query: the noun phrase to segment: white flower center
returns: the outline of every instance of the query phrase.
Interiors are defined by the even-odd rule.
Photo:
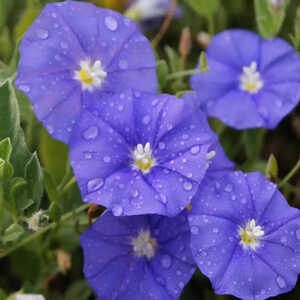
[[[243,67],[243,73],[240,78],[240,88],[243,90],[248,92],[252,94],[256,93],[262,88],[264,84],[260,74],[257,70],[257,64],[256,62],[252,62],[250,66],[251,67]]]
[[[169,1],[170,0],[138,0],[126,11],[125,15],[130,18],[136,21],[149,19],[163,17],[167,14],[170,8]]]
[[[133,238],[132,237],[131,246],[132,244],[134,254],[139,257],[144,256],[149,260],[154,257],[156,250],[157,246],[156,239],[152,238],[149,230],[144,231],[142,230],[137,237]]]
[[[154,157],[152,157],[152,152],[151,147],[149,142],[147,142],[144,147],[142,144],[138,144],[134,151],[133,152],[133,168],[139,170],[141,170],[144,174],[149,173],[151,168],[156,165],[156,161]]]
[[[80,69],[75,71],[74,76],[73,78],[81,82],[82,88],[84,90],[93,91],[94,88],[100,88],[102,85],[107,75],[103,68],[100,60],[96,60],[94,63],[89,59],[82,61],[79,63]]]
[[[253,219],[247,223],[245,228],[239,227],[239,233],[241,238],[240,243],[243,247],[244,249],[248,249],[255,250],[260,244],[260,238],[264,236],[264,231],[263,231],[261,226],[257,225],[256,226],[256,221]]]

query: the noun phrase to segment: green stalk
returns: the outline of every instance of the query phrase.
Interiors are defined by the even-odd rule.
[[[39,231],[32,234],[25,238],[15,245],[14,245],[1,253],[0,254],[0,258],[2,258],[8,255],[23,246],[34,240],[42,235],[52,229],[55,229],[58,225],[59,224],[53,222],[40,230]],[[64,222],[70,219],[75,215],[73,213],[78,214],[82,212],[88,208],[89,204],[85,204],[72,211],[65,214],[61,217],[60,223]]]
[[[300,170],[300,158],[297,163],[294,167],[284,178],[278,185],[278,188],[280,188],[284,185],[295,175],[298,170]]]

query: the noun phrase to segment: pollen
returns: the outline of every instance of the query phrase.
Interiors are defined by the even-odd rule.
[[[142,144],[138,144],[133,152],[133,169],[139,170],[143,173],[145,174],[150,172],[151,168],[156,165],[156,161],[154,157],[152,156],[152,152],[151,147],[149,142],[147,142],[144,147]]]
[[[157,246],[157,243],[155,239],[151,237],[151,235],[150,230],[141,230],[137,237],[132,238],[131,243],[131,244],[133,248],[133,252],[136,256],[140,257],[145,256],[148,260],[152,259],[155,255]]]
[[[251,94],[257,93],[263,86],[264,84],[260,74],[257,70],[257,63],[253,61],[249,67],[243,67],[243,73],[240,78],[240,86],[241,90],[247,91]]]
[[[240,227],[239,229],[239,233],[241,238],[240,243],[243,247],[244,249],[248,249],[255,250],[260,244],[260,240],[264,235],[264,231],[263,231],[261,226],[257,225],[256,226],[256,221],[253,219],[246,224],[245,228]]]
[[[91,59],[86,59],[88,60],[81,61],[79,64],[79,68],[75,71],[73,79],[77,80],[81,82],[82,90],[87,90],[91,92],[92,91],[97,88],[101,88],[101,87],[107,76],[107,74],[104,70],[102,66],[102,64],[100,60],[96,60],[94,63]]]

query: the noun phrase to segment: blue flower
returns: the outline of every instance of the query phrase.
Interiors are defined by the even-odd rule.
[[[112,300],[116,299],[129,300],[147,300],[160,299],[169,300],[178,299],[183,288],[190,279],[195,270],[195,266],[190,249],[190,234],[185,211],[174,218],[169,218],[156,215],[149,215],[125,217],[115,217],[107,210],[80,238],[84,254],[84,273],[90,286],[95,290],[102,300]]]
[[[201,271],[210,279],[217,294],[230,294],[245,300],[262,300],[289,291],[295,286],[300,269],[300,213],[298,209],[290,207],[285,199],[274,184],[270,182],[259,173],[228,172],[213,180],[205,179],[193,201],[189,221],[191,229],[191,246],[193,255]]]
[[[91,96],[100,98],[107,97],[112,93],[121,91],[127,88],[137,87],[141,90],[156,92],[157,84],[155,61],[153,51],[149,42],[142,34],[135,23],[114,11],[98,8],[91,4],[83,2],[68,1],[66,2],[47,5],[41,14],[26,33],[22,41],[20,48],[21,57],[19,65],[16,86],[26,94],[32,102],[36,115],[53,137],[67,143],[73,128],[85,104]]]
[[[84,201],[110,207],[115,215],[132,215],[153,213],[171,216],[175,216],[189,204],[197,189],[215,153],[216,138],[208,127],[206,119],[201,113],[197,113],[192,103],[178,99],[173,96],[128,91],[109,98],[90,97],[89,110],[84,111],[70,141],[70,158]]]
[[[124,13],[129,17],[137,21],[145,22],[161,20],[163,18],[168,14],[172,6],[172,0],[131,0],[128,5],[128,10]],[[181,10],[177,5],[175,13],[175,16],[179,16],[181,14]]]
[[[237,129],[253,128],[258,127],[275,128],[278,124],[297,104],[300,98],[300,60],[294,49],[286,42],[278,38],[264,40],[254,33],[244,30],[228,30],[215,36],[207,51],[207,57],[209,72],[193,75],[191,79],[191,86],[197,93],[198,103],[209,116],[218,118],[228,125]]]

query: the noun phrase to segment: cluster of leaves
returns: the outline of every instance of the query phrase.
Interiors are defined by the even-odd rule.
[[[13,86],[18,60],[18,44],[24,32],[38,15],[45,4],[54,1],[38,0],[19,1],[15,0],[0,0],[0,288],[0,300],[5,299],[15,291],[43,293],[49,299],[78,299],[93,299],[92,293],[82,276],[82,259],[77,236],[86,227],[88,222],[86,214],[80,214],[87,208],[82,203],[68,160],[68,151],[66,146],[59,142],[53,140],[36,120],[28,99]],[[177,50],[182,28],[189,25],[193,38],[201,31],[206,31],[211,35],[226,28],[234,27],[258,29],[261,35],[267,38],[279,35],[292,42],[297,51],[300,47],[300,12],[296,8],[300,1],[286,1],[284,6],[277,10],[271,10],[268,0],[227,1],[213,0],[178,0],[184,11],[183,17],[175,21],[160,46],[156,46],[157,58],[157,71],[161,91],[179,95],[190,89],[188,82],[189,69],[193,68],[199,59],[199,52],[203,49],[203,45],[193,47],[187,60],[183,62],[181,53]],[[268,178],[276,182],[293,168],[298,158],[300,146],[300,116],[297,112],[282,122],[276,131],[267,133],[263,130],[251,130],[239,132],[229,128],[217,120],[211,120],[211,125],[219,135],[223,146],[229,157],[239,164],[240,169],[247,171],[264,171]],[[207,280],[197,273],[195,277],[183,294],[183,299],[230,299],[227,297],[214,295]],[[285,181],[283,185],[283,192],[296,206],[300,206],[300,188]],[[41,209],[49,223],[40,224],[40,230],[35,232],[28,227],[31,217]],[[58,249],[62,249],[73,258],[71,270],[62,270],[58,262]],[[92,0],[93,3],[109,6],[111,1],[115,8],[120,8],[116,1]],[[205,57],[201,56],[201,70],[205,65]],[[280,299],[293,299],[283,295]],[[296,288],[293,295],[300,293]],[[293,124],[298,124],[298,130]]]

